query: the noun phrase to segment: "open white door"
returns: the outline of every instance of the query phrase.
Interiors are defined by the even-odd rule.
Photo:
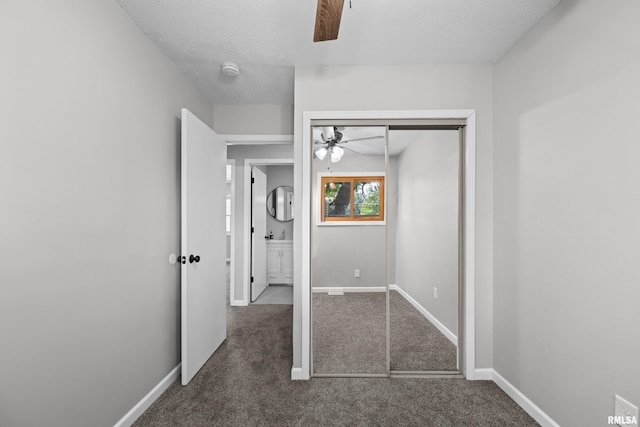
[[[226,190],[226,142],[204,123],[186,109],[182,109],[181,174],[181,323],[181,380],[183,385],[187,384],[226,338],[226,253],[225,212]]]
[[[257,167],[253,165],[252,170],[252,266],[251,276],[252,278],[251,289],[251,302],[254,302],[267,287],[267,279],[266,264],[267,260],[266,247],[266,238],[267,234],[266,225],[266,217],[267,211],[266,206],[267,186],[265,173]]]

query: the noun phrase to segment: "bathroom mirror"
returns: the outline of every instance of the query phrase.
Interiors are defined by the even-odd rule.
[[[293,218],[293,188],[289,186],[279,186],[272,190],[267,197],[267,211],[276,220],[284,222],[291,221]]]

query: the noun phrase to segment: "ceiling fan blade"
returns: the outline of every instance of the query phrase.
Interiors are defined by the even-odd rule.
[[[379,135],[381,136],[374,136],[357,138],[349,139],[340,141],[340,143],[345,143],[353,141],[360,141],[374,139],[380,139],[385,137],[383,136]]]
[[[348,151],[353,153],[357,155],[362,157],[366,157],[365,155],[361,153],[347,147],[341,147],[346,151]]]
[[[322,136],[322,129],[318,127],[313,127],[312,133],[314,141],[324,141],[324,139]]]
[[[325,142],[333,140],[336,137],[334,128],[330,126],[326,126],[321,128],[321,140],[325,141]]]
[[[314,42],[333,40],[337,39],[338,35],[344,0],[318,0],[314,36]]]

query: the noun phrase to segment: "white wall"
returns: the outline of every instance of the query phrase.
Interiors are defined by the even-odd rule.
[[[492,65],[411,65],[407,66],[336,66],[328,67],[298,66],[295,73],[294,122],[295,164],[302,164],[302,117],[303,111],[463,109],[475,109],[477,113],[477,139],[476,230],[476,367],[492,367],[492,339],[492,252],[492,190]],[[302,270],[300,262],[296,260],[294,280],[294,328],[293,333],[294,353],[293,368],[300,368],[302,355],[301,308],[302,303],[300,289]],[[298,189],[302,184],[302,170],[296,170],[294,179]],[[294,225],[295,238],[299,243],[302,230]],[[296,215],[300,217],[302,208],[297,204]],[[300,254],[301,246],[295,246],[295,252]]]
[[[340,162],[330,164],[327,157],[323,160],[313,159],[312,196],[313,203],[312,214],[311,256],[312,260],[312,287],[374,287],[386,286],[385,227],[380,225],[341,225],[329,224],[317,225],[321,210],[320,203],[323,190],[318,191],[319,173],[330,173],[338,176],[344,173],[369,173],[374,172],[385,175],[385,156],[368,156],[364,158],[347,152]],[[353,272],[357,269],[361,271],[361,278],[355,278]],[[395,218],[389,219],[387,214],[387,221],[394,222]],[[328,164],[332,170],[326,169]]]
[[[179,267],[168,263],[169,253],[179,253],[179,161],[180,107],[187,107],[207,122],[211,122],[212,108],[168,59],[160,53],[112,0],[3,1],[0,7],[0,188],[2,199],[0,218],[0,333],[2,348],[0,368],[0,426],[112,426],[179,363]]]
[[[266,167],[267,181],[267,192],[270,192],[280,186],[286,186],[293,187],[293,165],[271,165]],[[284,230],[284,240],[293,240],[293,227],[294,221],[278,221],[267,213],[267,233],[273,230],[274,238],[279,238]]]
[[[398,175],[397,232],[395,236],[397,252],[396,265],[396,284],[410,295],[454,334],[458,336],[458,202],[459,144],[457,131],[431,131],[421,131],[410,146],[398,156]],[[434,298],[433,287],[438,288],[438,299]]]
[[[214,130],[218,133],[224,135],[293,135],[293,106],[289,105],[228,105],[216,104],[214,107]]]
[[[613,413],[614,392],[640,406],[640,327],[640,273],[638,269],[638,243],[640,239],[640,145],[635,125],[640,115],[640,25],[640,2],[629,0],[606,2],[593,0],[562,1],[495,65],[494,79],[495,95],[494,187],[495,203],[494,368],[562,426],[602,426]]]

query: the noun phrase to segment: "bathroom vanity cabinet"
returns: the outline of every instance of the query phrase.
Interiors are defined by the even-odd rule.
[[[293,241],[279,240],[267,240],[267,282],[270,284],[282,284],[293,285]]]

